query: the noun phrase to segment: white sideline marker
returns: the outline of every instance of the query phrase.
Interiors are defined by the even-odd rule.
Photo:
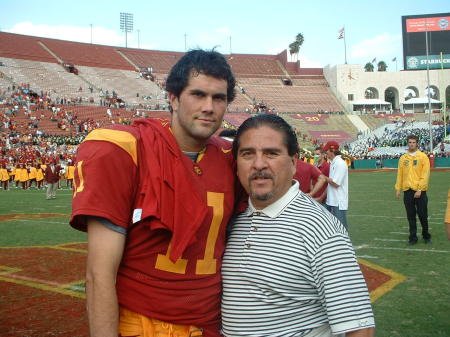
[[[395,239],[386,239],[378,238],[374,238],[374,240],[379,241],[389,241],[398,242],[402,242],[405,240]]]
[[[445,253],[450,254],[450,251],[439,250],[419,249],[409,248],[405,248],[385,247],[380,247],[370,246],[367,246],[359,248],[354,247],[355,250],[365,248],[370,249],[374,249],[393,250],[407,251],[420,252],[428,252],[441,253]]]

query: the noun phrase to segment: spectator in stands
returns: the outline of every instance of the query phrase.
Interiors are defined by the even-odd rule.
[[[213,51],[193,50],[185,54],[173,67],[168,77],[166,86],[171,104],[172,118],[171,124],[157,119],[140,120],[130,127],[119,125],[112,129],[96,130],[89,135],[78,150],[75,184],[83,190],[75,189],[71,226],[88,231],[88,247],[86,289],[91,336],[173,336],[186,337],[190,336],[219,337],[221,283],[220,266],[224,249],[226,225],[232,214],[234,202],[234,174],[230,143],[218,137],[211,137],[221,125],[227,105],[234,99],[235,80],[230,67],[222,55]]]
[[[326,203],[330,212],[339,219],[346,229],[348,230],[347,216],[348,204],[348,167],[346,163],[342,158],[338,143],[334,141],[330,141],[325,144],[323,148],[327,156],[331,161],[329,177],[327,179],[327,184],[328,182]]]
[[[418,215],[422,228],[422,236],[424,240],[428,244],[432,242],[428,224],[428,211],[427,206],[428,202],[427,191],[429,186],[430,164],[428,157],[422,152],[418,150],[418,145],[419,141],[418,137],[414,135],[407,136],[408,152],[401,156],[398,166],[397,178],[395,186],[396,192],[396,197],[400,198],[400,192],[403,191],[404,195],[403,199],[407,215],[409,226],[409,245],[414,245],[418,242],[417,234],[416,215]]]
[[[310,197],[299,191],[298,181],[292,180],[296,170],[298,147],[296,136],[288,123],[276,115],[258,115],[248,119],[240,126],[233,145],[233,154],[237,162],[237,174],[242,185],[250,197],[246,211],[238,215],[232,225],[225,253],[222,271],[223,279],[222,322],[224,336],[318,336],[327,337],[343,333],[347,336],[374,337],[374,319],[367,288],[347,232],[341,223]]]

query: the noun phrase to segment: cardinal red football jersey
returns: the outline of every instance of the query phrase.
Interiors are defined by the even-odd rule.
[[[233,212],[235,175],[232,165],[231,144],[221,139],[215,138],[211,139],[195,163],[185,155],[181,156],[198,193],[208,207],[207,215],[180,259],[174,263],[169,258],[172,233],[154,223],[159,221],[156,217],[136,222],[140,213],[140,195],[143,176],[139,184],[139,161],[146,156],[145,150],[137,146],[140,138],[133,128],[120,130],[107,130],[99,131],[80,145],[77,158],[71,226],[85,231],[85,215],[104,217],[126,231],[127,239],[122,261],[118,271],[117,288],[119,303],[129,309],[147,316],[178,324],[186,324],[215,329],[220,322],[221,262],[225,246],[225,236],[226,226]],[[192,219],[183,219],[187,229]]]

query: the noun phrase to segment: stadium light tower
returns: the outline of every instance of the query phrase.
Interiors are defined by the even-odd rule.
[[[129,13],[125,13],[121,12],[120,15],[120,29],[124,32],[125,32],[125,46],[127,49],[127,34],[132,32],[133,30],[133,14]]]

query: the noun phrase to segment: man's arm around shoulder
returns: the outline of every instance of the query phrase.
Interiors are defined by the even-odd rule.
[[[375,335],[375,329],[373,328],[367,328],[365,329],[364,329],[348,332],[344,335],[347,337],[374,337]]]
[[[87,306],[90,335],[92,337],[109,337],[118,335],[119,313],[119,309],[115,285],[117,272],[122,256],[126,236],[116,232],[106,227],[93,217],[88,220],[88,250],[86,280]]]

